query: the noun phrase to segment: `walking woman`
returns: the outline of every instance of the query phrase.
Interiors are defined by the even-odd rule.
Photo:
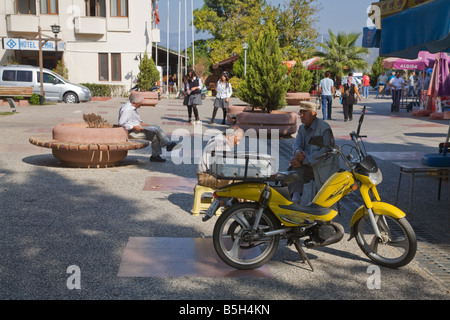
[[[344,115],[344,121],[350,120],[351,121],[352,120],[353,110],[353,105],[357,102],[357,98],[355,98],[355,93],[359,99],[360,101],[361,99],[358,90],[356,86],[352,81],[352,73],[350,73],[346,82],[343,87],[342,98],[343,109]]]
[[[194,111],[195,121],[195,123],[200,123],[200,121],[197,107],[198,105],[202,105],[201,92],[202,86],[203,88],[203,83],[201,79],[197,77],[195,71],[193,71],[193,70],[189,72],[190,79],[188,83],[189,87],[190,97],[189,95],[188,109],[189,119],[191,119],[192,110]]]
[[[225,71],[221,77],[221,79],[217,82],[216,89],[216,97],[214,103],[214,107],[212,116],[210,124],[214,123],[215,117],[219,108],[221,108],[223,113],[223,119],[222,124],[225,124],[225,122],[229,100],[232,94],[232,87],[229,81],[228,75]]]
[[[183,105],[187,106],[188,108],[188,122],[192,122],[191,118],[192,116],[192,108],[189,108],[189,104],[188,106],[189,100],[189,87],[188,83],[189,79],[188,75],[184,75],[183,77],[182,88],[184,96],[183,101]]]

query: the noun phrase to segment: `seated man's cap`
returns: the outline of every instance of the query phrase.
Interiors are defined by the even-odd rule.
[[[300,104],[300,110],[312,111],[317,112],[317,105],[315,103],[307,101],[301,101]]]

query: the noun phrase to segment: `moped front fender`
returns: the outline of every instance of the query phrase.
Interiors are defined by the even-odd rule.
[[[400,219],[406,216],[404,212],[398,208],[388,203],[382,202],[372,202],[373,206],[372,209],[375,215],[384,215],[389,216],[395,219]],[[353,227],[359,219],[368,214],[367,210],[363,204],[355,211],[352,217],[350,225],[351,229],[351,235],[349,239],[350,241],[355,235],[356,229],[355,231]]]

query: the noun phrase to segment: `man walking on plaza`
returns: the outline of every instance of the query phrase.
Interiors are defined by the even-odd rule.
[[[151,141],[152,154],[150,158],[150,162],[165,162],[166,160],[161,157],[162,152],[161,147],[165,146],[167,151],[171,151],[178,144],[174,142],[171,142],[162,129],[156,125],[149,125],[142,122],[138,113],[137,109],[141,107],[144,99],[142,95],[131,95],[129,101],[122,105],[119,112],[119,117],[118,124],[123,127],[128,131],[130,137],[136,139],[143,139]]]
[[[391,79],[389,83],[392,89],[393,111],[394,111],[398,112],[399,110],[401,99],[402,93],[402,89],[406,84],[404,80],[400,75],[400,72],[397,71],[394,78]]]
[[[330,77],[331,73],[327,70],[325,73],[325,78],[320,81],[319,86],[319,92],[321,96],[321,103],[323,116],[323,120],[332,120],[331,116],[332,110],[332,100],[335,93],[334,82]]]

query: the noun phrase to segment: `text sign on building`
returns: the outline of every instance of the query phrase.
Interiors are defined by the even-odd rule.
[[[3,38],[2,45],[3,43],[3,49],[18,50],[24,50],[39,51],[39,40],[29,40],[17,38]],[[55,41],[48,41],[42,45],[42,51],[55,51]],[[57,51],[65,51],[65,42],[57,42],[58,47]]]

